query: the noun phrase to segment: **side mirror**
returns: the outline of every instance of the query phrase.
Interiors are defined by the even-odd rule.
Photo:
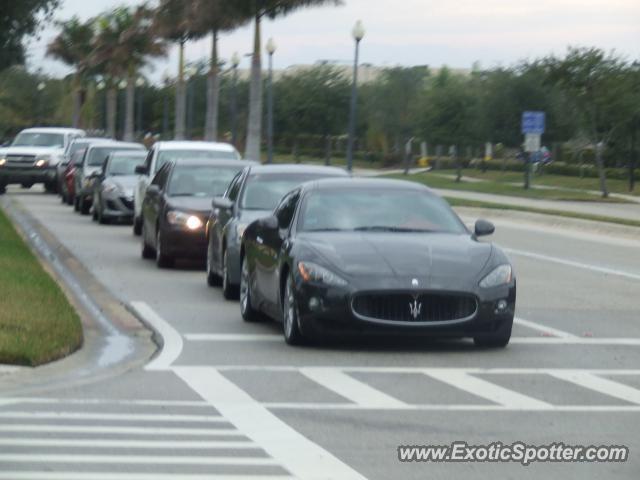
[[[224,197],[214,197],[213,201],[212,202],[212,207],[215,208],[223,210],[229,210],[233,208],[234,202]]]
[[[160,191],[160,189],[158,185],[152,184],[147,187],[147,193],[150,194],[158,194]]]
[[[147,175],[148,173],[148,171],[145,165],[137,165],[135,168],[135,174],[142,175]]]
[[[475,223],[475,232],[474,232],[477,237],[492,235],[495,231],[495,226],[490,222],[486,220],[480,219]]]
[[[269,230],[277,230],[279,227],[279,223],[276,217],[274,216],[268,216],[270,217],[266,217],[259,220],[259,225],[263,228]]]

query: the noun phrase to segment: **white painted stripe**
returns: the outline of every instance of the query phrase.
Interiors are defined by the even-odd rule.
[[[171,415],[149,414],[124,414],[102,413],[68,412],[26,412],[11,411],[7,412],[0,412],[0,418],[19,419],[67,419],[90,420],[119,420],[137,422],[181,422],[188,423],[192,422],[203,423],[211,423],[222,422],[226,423],[226,420],[220,416],[198,415]]]
[[[534,322],[517,317],[514,319],[514,323],[534,330],[550,334],[560,338],[577,338],[577,336],[565,331],[564,331],[535,322]]]
[[[86,455],[64,454],[59,455],[37,453],[39,454],[0,454],[0,462],[17,463],[25,462],[30,463],[75,463],[86,464],[90,463],[109,464],[142,464],[165,465],[228,465],[251,466],[266,466],[277,465],[272,458],[246,457],[183,456],[173,456],[169,455],[161,456],[147,455],[143,456],[133,455]]]
[[[0,365],[0,374],[7,373],[14,373],[25,368],[26,367],[21,367],[6,365]]]
[[[190,341],[228,342],[261,342],[265,341],[270,342],[282,342],[283,340],[281,335],[269,334],[186,334],[185,338]]]
[[[636,338],[605,338],[579,337],[566,337],[562,338],[554,337],[512,337],[509,343],[516,344],[525,344],[546,345],[550,346],[559,345],[599,346],[640,346],[640,339]]]
[[[188,449],[192,450],[203,449],[258,449],[259,447],[252,442],[248,441],[161,441],[127,440],[123,439],[109,440],[90,438],[73,439],[61,438],[0,438],[0,446],[51,447],[72,447],[95,448],[116,448],[139,449]]]
[[[447,370],[439,370],[429,370],[427,375],[440,381],[479,397],[483,398],[510,408],[523,410],[553,408],[552,405],[542,401],[516,392],[487,381],[473,376],[463,372],[458,372]]]
[[[572,267],[609,275],[617,276],[633,280],[640,281],[640,274],[633,273],[617,269],[598,266],[551,256],[530,252],[508,248],[502,248],[506,253],[521,256],[528,258],[550,262]]]
[[[21,471],[10,471],[6,472],[0,472],[0,479],[3,480],[296,480],[292,477],[288,476],[266,475],[247,475],[205,474],[143,473],[90,472],[43,472]]]
[[[16,424],[14,425],[0,425],[0,432],[42,432],[65,433],[94,433],[117,434],[140,435],[176,435],[199,436],[241,436],[241,434],[235,430],[227,429],[211,429],[167,428],[131,427],[91,426],[79,426],[57,425],[45,424],[41,425],[25,424]]]
[[[332,391],[354,403],[367,408],[393,408],[404,407],[405,403],[374,388],[354,378],[335,368],[312,368],[300,368],[300,373],[325,388]]]
[[[116,406],[147,406],[170,407],[187,407],[206,408],[211,410],[211,406],[207,402],[201,401],[182,401],[160,400],[132,400],[76,398],[36,398],[10,397],[12,398],[0,399],[0,403],[5,402],[8,404],[17,404],[21,403],[40,404],[80,405],[99,406],[105,405]]]
[[[556,372],[551,375],[560,379],[597,392],[602,394],[616,398],[632,403],[640,405],[640,390],[624,384],[581,371],[575,371],[571,372]]]
[[[334,480],[364,480],[364,477],[332,455],[289,426],[216,370],[209,367],[175,367],[174,371],[196,392],[218,410],[224,417],[228,419],[245,435],[255,442],[299,480],[317,480],[330,478]]]
[[[145,302],[135,301],[130,305],[138,315],[157,332],[161,335],[163,343],[161,351],[150,363],[146,365],[145,370],[167,370],[171,365],[180,355],[183,347],[183,343],[182,336],[166,321],[161,317],[150,307]]]
[[[326,410],[351,411],[355,410],[368,411],[483,411],[493,412],[514,411],[573,412],[640,412],[640,406],[630,405],[564,405],[534,406],[524,409],[520,407],[499,405],[477,404],[409,404],[402,408],[390,408],[386,409],[365,407],[351,403],[338,404],[332,403],[276,403],[264,403],[263,406],[273,410],[300,410],[319,411]]]

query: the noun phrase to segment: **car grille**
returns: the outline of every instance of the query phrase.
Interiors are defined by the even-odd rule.
[[[35,161],[35,155],[7,155],[6,160],[6,167],[20,167],[31,166]]]
[[[354,313],[359,316],[382,321],[413,322],[433,322],[454,321],[463,319],[473,316],[477,309],[477,301],[475,297],[468,295],[457,295],[430,293],[422,293],[417,295],[410,293],[398,293],[386,294],[373,293],[357,295],[352,302],[352,308]]]
[[[120,200],[123,205],[128,209],[132,210],[134,207],[134,200],[126,197],[120,197]]]

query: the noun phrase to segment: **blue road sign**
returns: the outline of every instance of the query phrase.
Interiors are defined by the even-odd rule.
[[[545,112],[531,111],[525,111],[522,116],[522,134],[533,134],[542,135],[545,130],[545,121],[546,119]]]

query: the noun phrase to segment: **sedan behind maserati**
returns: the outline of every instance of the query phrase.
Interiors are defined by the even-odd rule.
[[[258,320],[264,314],[283,322],[284,339],[290,344],[297,344],[330,333],[342,335],[370,332],[386,335],[405,334],[438,337],[472,337],[478,346],[505,347],[510,339],[516,300],[516,281],[511,264],[499,247],[478,238],[494,232],[493,224],[483,220],[478,221],[473,232],[469,231],[447,203],[423,185],[409,182],[375,179],[330,179],[308,183],[287,194],[272,215],[253,222],[246,230],[243,237],[240,297],[241,313],[246,322]]]
[[[210,214],[212,199],[224,193],[230,182],[240,170],[251,163],[238,160],[183,159],[167,162],[156,174],[147,189],[142,205],[142,258],[155,258],[159,267],[164,268],[172,267],[177,257],[204,260],[206,255],[206,246],[205,225]]]

